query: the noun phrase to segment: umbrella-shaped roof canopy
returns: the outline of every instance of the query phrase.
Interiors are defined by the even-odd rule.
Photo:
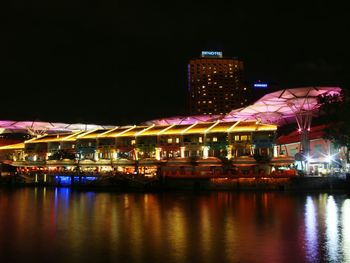
[[[112,128],[115,126],[104,126],[92,124],[84,124],[78,123],[74,124],[60,123],[47,122],[35,121],[18,121],[4,120],[0,120],[0,133],[13,132],[21,132],[38,133],[42,132],[47,133],[66,132],[82,130],[104,129],[105,128]]]
[[[153,124],[158,125],[164,125],[173,124],[177,125],[184,124],[192,124],[196,122],[210,122],[218,120],[222,116],[220,115],[196,115],[194,116],[176,116],[167,118],[157,119],[145,122],[144,124],[149,125]]]
[[[211,122],[219,120],[222,122],[229,122],[251,120],[258,120],[264,123],[277,124],[283,124],[291,122],[295,122],[296,115],[305,112],[311,113],[312,112],[319,107],[318,101],[318,97],[322,95],[338,95],[341,90],[339,87],[302,87],[300,88],[284,89],[267,94],[253,104],[243,108],[233,109],[231,112],[224,116],[220,115],[208,115],[186,116],[178,116],[153,120],[143,123],[147,125],[153,124],[158,125],[179,124],[189,124],[205,122]]]
[[[241,109],[234,110],[224,117],[224,120],[230,121],[235,120],[260,120],[266,123],[284,123],[295,119],[295,116],[304,112],[312,112],[320,106],[318,102],[318,97],[324,95],[338,95],[341,90],[339,87],[303,87],[301,88],[285,89],[270,93],[264,96],[253,104]]]

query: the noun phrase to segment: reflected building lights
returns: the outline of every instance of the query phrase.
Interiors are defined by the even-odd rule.
[[[185,258],[186,250],[188,246],[186,236],[187,236],[185,216],[181,207],[175,206],[171,210],[168,214],[165,220],[167,221],[167,236],[168,242],[172,247],[172,252],[170,256],[174,259],[174,262],[184,262]]]
[[[211,259],[210,258],[210,254],[212,245],[211,240],[212,242],[212,220],[210,211],[208,205],[204,203],[201,204],[200,215],[200,219],[199,223],[201,231],[200,230],[201,236],[200,235],[201,242],[200,240],[201,245],[201,249],[203,254],[203,258],[207,260]]]
[[[306,241],[305,239],[306,245],[306,249],[307,249],[306,253],[307,257],[310,262],[314,262],[317,260],[318,256],[318,246],[317,219],[317,215],[314,202],[310,196],[308,196],[306,201],[305,208],[305,215]]]
[[[327,201],[326,210],[326,247],[328,256],[330,261],[333,262],[338,262],[338,247],[339,245],[338,240],[339,242],[338,235],[338,210],[335,202],[333,196],[329,196]]]
[[[344,258],[344,262],[350,262],[350,199],[346,199],[343,204],[342,207],[342,239],[343,237],[342,247]]]

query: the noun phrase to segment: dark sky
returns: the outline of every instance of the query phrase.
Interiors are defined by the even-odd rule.
[[[274,2],[264,1],[139,1],[117,0],[99,1],[55,0],[51,1],[27,0],[10,0],[8,6],[0,8],[0,36],[1,103],[0,119],[56,121],[108,124],[130,124],[161,117],[185,114],[187,61],[191,58],[198,57],[202,50],[222,50],[226,56],[236,56],[245,62],[247,82],[251,82],[260,79],[277,84],[280,88],[312,85],[332,85],[347,87],[350,83],[350,47],[349,43],[350,21],[347,8],[335,2],[328,1],[329,5],[324,5],[320,2],[278,1]]]

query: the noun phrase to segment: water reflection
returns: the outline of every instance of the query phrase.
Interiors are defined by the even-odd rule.
[[[68,188],[46,189],[37,189],[25,188],[11,191],[0,190],[0,254],[1,262],[21,262],[29,260],[39,262],[170,262],[331,262],[350,262],[350,200],[343,196],[329,196],[325,194],[307,196],[281,193],[231,193],[227,192],[197,193],[188,192],[151,194],[131,193],[109,193],[75,192]]]
[[[305,232],[306,240],[306,252],[307,258],[309,262],[315,262],[319,258],[318,251],[318,236],[317,215],[315,205],[313,200],[311,196],[308,196],[306,201],[305,210],[305,224],[306,234]]]
[[[344,262],[350,262],[350,199],[346,199],[343,203],[342,210],[342,238],[343,236],[342,248],[344,256]]]
[[[326,210],[326,244],[328,256],[329,260],[333,262],[337,262],[339,254],[338,253],[339,234],[338,231],[338,209],[333,196],[329,196],[327,201]]]

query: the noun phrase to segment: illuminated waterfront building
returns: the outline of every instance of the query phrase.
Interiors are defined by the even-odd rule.
[[[340,93],[341,89],[337,87],[304,87],[302,88],[286,89],[268,94],[253,104],[243,108],[233,110],[225,116],[215,115],[203,115],[167,118],[149,121],[140,125],[116,127],[97,127],[91,130],[40,135],[21,143],[0,147],[0,162],[14,166],[21,172],[42,171],[56,173],[72,173],[76,171],[101,175],[105,173],[140,174],[147,176],[163,175],[170,176],[205,176],[210,177],[236,175],[240,176],[255,175],[269,175],[275,166],[284,166],[287,170],[294,161],[294,152],[290,149],[284,153],[285,157],[280,156],[281,149],[281,141],[277,147],[275,138],[277,126],[287,123],[297,123],[296,139],[291,142],[299,145],[298,152],[313,154],[314,148],[309,137],[312,116],[319,111],[318,96],[336,95]],[[323,154],[334,154],[328,150]]]
[[[234,109],[243,107],[250,103],[250,88],[245,84],[243,75],[244,71],[244,66],[243,62],[235,58],[227,58],[223,57],[223,53],[218,51],[202,51],[201,57],[189,60],[188,69],[188,101],[190,114],[199,115],[222,115],[227,113]]]
[[[73,172],[79,167],[79,171],[105,173],[103,172],[138,173],[153,177],[161,168],[166,174],[166,170],[174,171],[186,173],[206,175],[212,175],[215,169],[222,169],[222,159],[231,160],[236,167],[240,167],[242,172],[255,169],[265,169],[267,174],[269,167],[265,164],[272,156],[276,129],[276,125],[258,123],[254,121],[242,122],[244,121],[224,122],[217,121],[215,122],[198,122],[182,124],[126,126],[107,129],[98,129],[73,133],[50,134],[31,139],[23,143],[0,148],[4,152],[11,153],[10,158],[7,162],[20,169],[35,169],[58,170],[62,172]],[[261,156],[266,160],[263,164],[252,157],[257,157]]]

